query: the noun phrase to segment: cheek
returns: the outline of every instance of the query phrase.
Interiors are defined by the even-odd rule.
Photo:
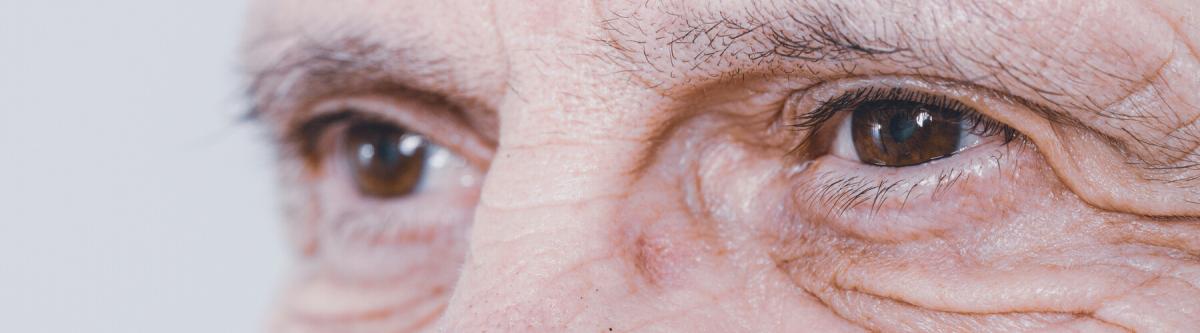
[[[458,276],[458,269],[465,255],[465,238],[478,193],[474,189],[438,190],[453,188],[440,183],[461,179],[458,173],[439,175],[429,178],[430,190],[414,197],[391,200],[380,200],[363,197],[346,175],[346,166],[340,163],[327,163],[316,173],[300,162],[285,165],[286,202],[292,215],[287,229],[302,246],[304,254],[276,308],[275,331],[356,331],[393,330],[397,327],[421,327],[431,324],[440,314]]]
[[[313,204],[320,204],[310,222],[315,233],[315,258],[317,265],[347,280],[358,281],[389,281],[401,276],[424,275],[435,275],[437,281],[453,283],[453,279],[445,279],[457,268],[465,254],[466,232],[470,225],[478,192],[475,186],[435,186],[466,175],[431,173],[423,182],[432,183],[421,194],[395,199],[377,199],[362,195],[349,180],[347,166],[341,163],[328,163],[321,174],[308,180],[313,189]]]
[[[994,170],[973,174],[972,178],[913,194],[903,206],[886,200],[830,214],[819,201],[798,199],[807,188],[803,179],[794,179],[792,186],[761,197],[783,196],[789,199],[758,207],[786,206],[775,219],[762,228],[771,256],[797,288],[809,291],[838,314],[873,329],[937,327],[957,327],[973,330],[1006,328],[1037,329],[1078,322],[1107,326],[1103,313],[1121,304],[1119,299],[1145,297],[1143,283],[1171,274],[1170,270],[1195,267],[1174,248],[1130,239],[1141,233],[1133,228],[1138,217],[1104,212],[1087,205],[1063,185],[1033,150],[1011,155]],[[1162,301],[1176,305],[1181,297],[1163,297]],[[1195,290],[1178,287],[1178,295],[1191,295]],[[828,168],[836,163],[810,165],[810,168]],[[1159,315],[1144,311],[1143,315],[1163,319]]]

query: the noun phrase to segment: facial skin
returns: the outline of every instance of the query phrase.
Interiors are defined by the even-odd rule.
[[[1085,0],[986,2],[949,0],[881,1],[780,0],[776,1],[332,1],[262,0],[254,3],[244,59],[256,116],[278,140],[289,230],[299,262],[269,328],[282,332],[672,331],[950,332],[1025,331],[1200,332],[1200,19],[1194,1]],[[868,100],[895,98],[863,91],[896,91],[955,103],[998,131],[971,132],[973,141],[949,156],[905,166],[865,164],[849,114]],[[386,196],[353,164],[377,156],[362,152],[362,123],[387,124],[431,143],[419,185]],[[813,115],[853,93],[862,95],[818,118]]]

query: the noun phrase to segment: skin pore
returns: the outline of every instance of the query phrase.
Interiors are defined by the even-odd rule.
[[[1200,93],[1200,12],[1190,0],[1022,1],[623,1],[333,1],[262,0],[254,2],[244,57],[255,115],[278,141],[289,232],[298,260],[295,277],[284,291],[269,328],[279,332],[533,331],[965,331],[1165,331],[1200,331]],[[937,160],[895,167],[860,162],[875,150],[856,149],[850,114],[867,100],[948,101],[992,128],[1011,129],[1011,139],[997,131],[965,131],[970,143]],[[355,149],[345,138],[418,136],[445,154],[401,165],[423,165],[420,181],[387,197],[360,185],[395,173],[364,174],[350,160],[375,156]],[[361,129],[396,128],[395,132],[349,133]]]

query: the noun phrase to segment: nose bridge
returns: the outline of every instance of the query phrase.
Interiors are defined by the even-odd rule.
[[[607,294],[626,284],[620,242],[622,231],[631,221],[618,221],[618,212],[629,193],[628,177],[636,164],[637,143],[605,137],[605,122],[594,118],[603,116],[577,106],[558,104],[556,98],[540,98],[532,102],[509,107],[502,116],[502,138],[487,176],[469,239],[469,254],[445,320],[453,327],[468,330],[480,327],[520,327],[562,328],[584,312],[604,311],[597,307],[588,308],[598,295]]]
[[[606,317],[607,307],[595,306],[629,291],[628,256],[623,247],[631,222],[622,210],[626,205],[646,141],[639,139],[647,128],[637,105],[631,105],[620,84],[601,83],[600,73],[616,71],[579,55],[592,46],[585,37],[592,33],[587,12],[550,0],[543,5],[497,8],[497,22],[507,27],[502,34],[508,65],[508,92],[498,108],[501,136],[483,187],[469,239],[469,253],[442,323],[451,331],[475,331],[491,329],[527,330],[531,328],[565,330],[578,318]]]

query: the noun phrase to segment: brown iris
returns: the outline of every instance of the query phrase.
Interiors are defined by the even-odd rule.
[[[962,129],[962,113],[924,103],[896,100],[880,100],[861,103],[855,107],[851,116],[851,134],[855,148],[860,160],[865,163],[883,166],[898,167],[919,164],[954,154],[959,149]]]
[[[364,123],[350,126],[347,130],[344,142],[344,151],[359,191],[366,195],[384,198],[403,196],[413,192],[421,179],[430,144],[423,136],[390,125],[374,123]]]

